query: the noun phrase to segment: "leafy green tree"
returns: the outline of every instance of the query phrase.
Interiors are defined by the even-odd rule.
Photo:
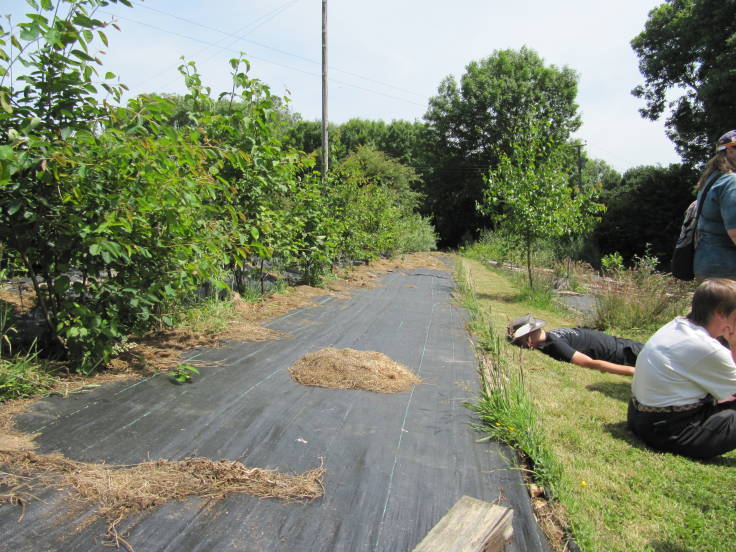
[[[411,212],[417,208],[421,199],[419,193],[414,190],[415,186],[419,181],[419,176],[413,168],[402,163],[390,156],[378,150],[368,146],[360,146],[341,163],[340,168],[359,174],[365,183],[371,183],[380,185],[388,189],[394,198],[394,203],[407,212]]]
[[[429,129],[429,141],[424,162],[428,168],[424,175],[427,187],[427,210],[432,213],[444,244],[457,244],[465,234],[473,232],[493,222],[476,213],[475,204],[481,199],[485,176],[489,169],[495,169],[501,154],[510,155],[517,142],[516,133],[521,122],[527,121],[532,113],[539,119],[548,123],[549,140],[555,144],[563,144],[580,124],[575,98],[577,93],[577,75],[572,69],[547,66],[536,52],[525,47],[518,50],[499,50],[483,60],[470,62],[459,82],[448,76],[440,85],[438,94],[431,99],[425,116]]]
[[[736,125],[736,104],[733,99],[734,78],[736,72],[736,4],[733,0],[668,0],[650,12],[644,30],[630,42],[639,59],[639,66],[645,82],[633,90],[634,95],[644,99],[646,104],[641,113],[646,119],[657,120],[667,112],[666,125],[668,135],[686,164],[697,165],[712,156],[714,142],[723,133]]]
[[[613,188],[619,184],[621,180],[621,175],[616,170],[603,160],[597,159],[590,159],[583,153],[581,174],[583,186],[594,187],[604,190]]]
[[[569,145],[556,143],[550,136],[549,121],[530,119],[517,128],[517,142],[511,144],[511,153],[499,151],[499,161],[496,167],[488,172],[482,202],[478,205],[481,213],[494,214],[501,229],[520,238],[525,248],[529,285],[533,287],[532,264],[532,251],[539,240],[560,238],[589,230],[603,206],[593,201],[598,189],[590,187],[579,188],[575,183],[572,149]]]

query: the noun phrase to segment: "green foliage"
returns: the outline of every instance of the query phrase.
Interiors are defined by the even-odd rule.
[[[624,265],[623,258],[618,252],[614,251],[605,255],[601,258],[601,267],[603,271],[607,274],[613,274],[624,269]]]
[[[596,309],[591,323],[594,327],[617,334],[637,334],[644,340],[660,327],[676,316],[685,314],[689,308],[690,296],[693,287],[691,283],[683,282],[655,272],[656,258],[644,256],[638,260],[637,264],[632,270],[619,270],[615,272],[615,281],[601,283],[595,290]]]
[[[192,382],[192,376],[200,374],[199,370],[194,365],[186,363],[180,364],[174,369],[169,373],[170,376],[173,381],[179,384]]]
[[[0,402],[13,399],[30,397],[50,389],[54,381],[54,377],[39,361],[37,351],[33,350],[26,353],[0,358]]]
[[[402,250],[400,239],[415,237],[405,221],[414,221],[421,242],[429,232],[427,221],[412,214],[419,198],[412,188],[418,178],[411,169],[368,150],[357,152],[355,165],[331,180],[314,172],[314,159],[282,144],[283,126],[289,121],[285,100],[271,94],[267,85],[249,76],[249,63],[241,57],[230,60],[233,88],[214,97],[191,62],[179,67],[188,91],[183,97],[138,96],[119,108],[97,100],[97,59],[88,54],[94,39],[106,44],[105,23],[90,16],[98,8],[109,4],[109,0],[67,0],[56,7],[43,1],[29,20],[8,31],[0,29],[0,137],[0,252],[13,263],[19,262],[30,278],[55,352],[86,372],[109,360],[116,343],[128,333],[173,323],[180,306],[202,288],[223,290],[232,273],[238,289],[244,290],[252,267],[277,264],[300,270],[306,283],[317,284],[338,259],[369,258],[385,252]],[[115,77],[107,72],[101,86],[118,100],[123,86],[107,83]],[[352,233],[360,239],[344,239]]]
[[[508,233],[520,236],[525,248],[527,269],[530,287],[533,287],[532,270],[532,250],[539,240],[581,234],[590,228],[602,206],[593,201],[598,190],[591,188],[578,189],[571,182],[570,174],[571,166],[570,148],[553,140],[550,130],[551,121],[540,121],[530,118],[517,129],[517,141],[511,144],[511,153],[499,152],[499,162],[496,168],[489,171],[479,210],[487,215],[494,216],[494,221]]]
[[[425,117],[429,126],[424,162],[427,199],[426,209],[431,212],[444,242],[455,245],[464,240],[466,235],[489,225],[489,220],[475,211],[475,204],[482,200],[485,173],[489,170],[496,170],[502,154],[508,157],[521,141],[517,133],[538,113],[547,125],[546,130],[549,141],[556,144],[565,143],[580,124],[575,98],[577,93],[577,76],[572,69],[545,65],[541,57],[534,51],[525,47],[518,50],[499,50],[483,60],[471,62],[458,83],[453,77],[446,78],[440,85],[437,96],[432,97]]]
[[[694,198],[692,188],[698,176],[695,172],[681,165],[670,165],[669,167],[643,166],[628,170],[617,185],[602,189],[601,200],[606,206],[606,213],[594,231],[593,238],[603,255],[616,251],[621,254],[626,264],[633,264],[634,256],[646,254],[645,247],[649,244],[650,254],[658,258],[660,266],[667,267],[681,226],[685,209]]]
[[[701,163],[713,155],[713,144],[720,135],[734,126],[733,80],[736,69],[736,21],[733,16],[736,7],[732,1],[698,0],[668,0],[650,12],[644,30],[630,42],[639,59],[639,66],[645,83],[635,88],[632,94],[645,100],[646,104],[640,113],[648,119],[657,120],[667,111],[666,127],[670,138],[685,162],[690,165]],[[673,100],[674,93],[679,96]]]

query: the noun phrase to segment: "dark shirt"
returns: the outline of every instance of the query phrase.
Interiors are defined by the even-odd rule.
[[[570,362],[575,352],[579,352],[597,360],[601,360],[623,365],[635,366],[636,358],[644,343],[620,338],[595,330],[584,328],[558,328],[546,332],[546,340],[537,347],[542,352],[560,361]]]

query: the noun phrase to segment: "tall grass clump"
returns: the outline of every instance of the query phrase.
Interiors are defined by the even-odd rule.
[[[554,457],[537,422],[538,417],[534,406],[529,398],[524,379],[524,372],[520,362],[513,362],[513,351],[503,338],[497,334],[487,312],[482,309],[463,266],[458,264],[457,277],[463,304],[470,314],[471,320],[470,327],[477,339],[481,361],[479,372],[481,388],[477,402],[465,404],[478,415],[479,422],[475,427],[488,435],[484,439],[494,439],[507,444],[523,453],[528,461],[528,468],[536,482],[545,487],[552,497],[556,497],[564,485],[561,467]]]
[[[676,316],[685,314],[688,310],[693,284],[676,280],[667,275],[655,272],[656,261],[646,256],[635,259],[635,266],[630,270],[620,269],[612,272],[613,278],[602,281],[595,291],[596,307],[592,325],[600,329],[650,334]]]
[[[0,358],[0,402],[8,400],[30,397],[50,390],[57,379],[44,368],[38,357],[38,353],[33,350],[27,353],[15,355],[8,358]]]

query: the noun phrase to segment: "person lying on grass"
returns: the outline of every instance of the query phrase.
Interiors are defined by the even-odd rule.
[[[685,317],[677,317],[661,328],[648,340],[638,357],[627,414],[627,422],[630,429],[649,446],[655,449],[695,458],[712,458],[736,448],[736,281],[718,278],[704,280],[697,288],[693,296],[690,313]],[[719,338],[724,338],[729,345],[725,348]]]
[[[599,331],[586,328],[559,328],[546,331],[541,329],[547,324],[543,321],[528,314],[510,322],[507,327],[507,337],[510,342],[521,347],[537,349],[557,360],[600,371],[623,375],[633,375],[637,357],[644,344],[640,342],[612,336]]]

